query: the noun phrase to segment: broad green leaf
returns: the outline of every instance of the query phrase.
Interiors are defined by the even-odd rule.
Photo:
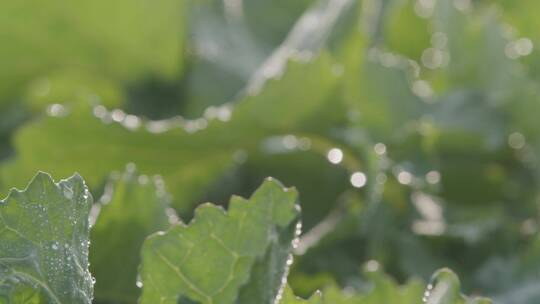
[[[309,63],[290,62],[284,75],[278,80],[270,80],[258,94],[245,96],[231,111],[230,107],[216,108],[205,118],[186,122],[180,118],[154,122],[141,121],[138,117],[124,115],[121,111],[108,112],[102,107],[93,108],[96,118],[87,107],[66,109],[66,116],[46,117],[21,129],[15,139],[17,157],[2,168],[0,174],[3,187],[20,184],[37,169],[50,171],[54,174],[65,174],[76,170],[81,173],[92,187],[98,186],[111,171],[120,170],[129,162],[135,163],[142,174],[160,174],[173,193],[175,207],[183,211],[189,210],[194,200],[201,197],[202,193],[226,171],[235,165],[234,158],[235,152],[257,151],[259,144],[266,136],[319,130],[330,123],[325,116],[325,111],[331,104],[335,86],[339,77],[331,73],[333,59],[324,54]],[[308,90],[297,90],[301,86],[312,88]]]
[[[140,274],[143,285],[143,292],[139,303],[177,303],[178,299],[187,303],[187,299],[203,304],[216,303],[262,303],[273,304],[282,287],[290,253],[282,254],[292,249],[291,239],[296,235],[296,220],[298,216],[297,202],[297,192],[293,189],[284,189],[279,182],[269,179],[247,200],[237,197],[232,198],[227,212],[211,204],[205,204],[196,209],[195,217],[189,226],[179,225],[164,233],[155,234],[145,241],[142,251],[142,261]],[[249,289],[238,300],[240,290],[246,283],[257,291],[253,295]],[[266,286],[256,286],[262,283]]]
[[[136,285],[138,266],[140,262],[139,253],[144,239],[149,235],[157,231],[167,229],[169,225],[168,218],[166,213],[169,199],[160,181],[155,178],[139,175],[130,168],[125,173],[113,175],[106,187],[106,192],[94,208],[93,216],[97,218],[91,232],[92,247],[90,252],[91,272],[96,279],[95,290],[95,298],[100,301],[106,300],[115,303],[135,303],[140,293]]]
[[[41,303],[64,304],[91,304],[93,294],[93,280],[88,269],[89,223],[88,218],[92,200],[84,182],[79,174],[55,184],[50,175],[43,173],[38,173],[23,191],[13,189],[7,198],[0,203],[0,303]]]

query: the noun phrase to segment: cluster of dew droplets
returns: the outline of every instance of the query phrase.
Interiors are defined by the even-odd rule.
[[[82,193],[68,181],[61,182],[62,190],[64,197],[73,203],[72,211],[68,213],[69,219],[69,224],[74,226],[74,233],[73,237],[68,237],[72,242],[66,241],[63,245],[56,242],[52,245],[52,250],[64,250],[64,268],[70,271],[76,270],[77,276],[83,280],[75,283],[78,296],[87,299],[92,297],[92,288],[87,286],[93,286],[95,283],[95,278],[90,275],[89,268],[88,254],[90,244],[87,235],[90,224],[89,216],[85,215],[87,211],[83,211],[91,205],[91,195],[86,185],[82,181]],[[82,216],[87,220],[78,217]],[[82,215],[77,213],[82,211]],[[81,267],[77,266],[79,263]]]
[[[203,116],[199,118],[190,120],[180,116],[177,116],[163,120],[145,121],[138,116],[126,113],[120,109],[114,109],[110,111],[102,105],[98,105],[93,108],[93,114],[104,123],[108,124],[113,123],[119,124],[129,130],[136,131],[142,126],[150,133],[162,133],[175,128],[182,128],[188,133],[193,133],[205,129],[212,120],[217,120],[222,122],[226,122],[230,120],[232,115],[232,106],[229,104],[225,104],[218,107],[216,106],[212,106],[206,109]]]
[[[262,143],[261,147],[266,153],[271,154],[277,154],[288,153],[296,151],[309,151],[312,147],[312,142],[308,137],[298,136],[291,134],[287,134],[282,136],[272,136],[265,139]]]
[[[432,289],[433,291],[433,286],[430,282],[427,286],[425,291],[424,292],[422,300],[423,303],[427,303],[431,294]]]
[[[460,283],[457,277],[454,273],[447,269],[441,269],[434,274],[429,283],[424,293],[423,298],[423,303],[428,304],[434,304],[457,303],[461,297],[460,290]]]
[[[81,284],[80,278],[84,281],[91,280],[88,270],[79,269],[74,262],[78,261],[79,255],[87,256],[88,250],[80,251],[70,245],[73,234],[66,235],[65,225],[75,225],[73,232],[78,239],[80,233],[77,218],[77,211],[81,202],[88,206],[88,190],[84,187],[84,191],[80,197],[70,180],[61,181],[52,187],[48,187],[49,180],[53,182],[50,176],[38,175],[28,187],[28,189],[23,191],[17,190],[23,199],[19,204],[24,208],[28,218],[38,219],[32,223],[34,233],[26,235],[26,230],[21,231],[20,235],[30,240],[35,239],[35,243],[40,245],[30,249],[28,259],[40,275],[46,274],[48,276],[43,278],[44,282],[49,288],[46,292],[52,297],[76,299],[72,296],[79,298],[82,293],[84,299],[91,298],[91,289],[88,284]],[[65,198],[58,201],[50,201],[56,193]],[[63,220],[59,221],[51,220],[52,213],[58,216]],[[68,282],[75,288],[59,288]],[[44,185],[40,182],[39,178],[47,181]],[[33,193],[38,190],[37,196]],[[87,246],[86,241],[83,245]]]
[[[138,288],[142,288],[143,286],[142,278],[141,278],[140,274],[137,274],[136,283],[136,287]]]
[[[289,254],[289,255],[286,261],[285,270],[282,277],[281,281],[281,285],[275,297],[274,304],[278,304],[281,302],[289,273],[290,267],[293,263],[294,259],[293,254]],[[297,221],[295,228],[295,234],[293,239],[291,242],[292,250],[296,249],[299,245],[300,241],[300,237],[302,230],[302,225],[301,221]],[[300,206],[295,204],[295,209],[300,213]]]

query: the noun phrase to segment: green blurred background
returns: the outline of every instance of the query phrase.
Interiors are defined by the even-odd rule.
[[[366,262],[375,260],[399,283],[411,278],[427,279],[437,268],[449,266],[462,277],[465,292],[493,296],[497,303],[527,304],[540,303],[539,177],[540,135],[540,31],[540,2],[533,0],[209,0],[63,1],[9,0],[0,2],[0,192],[3,197],[12,186],[21,187],[40,169],[60,179],[79,171],[99,199],[112,172],[122,171],[132,162],[142,175],[160,175],[173,205],[183,220],[188,222],[196,205],[208,201],[225,205],[231,194],[250,195],[266,176],[274,176],[286,185],[298,187],[303,213],[304,232],[289,282],[302,297],[328,285],[363,289],[365,282],[360,270]],[[98,303],[116,303],[96,289]]]

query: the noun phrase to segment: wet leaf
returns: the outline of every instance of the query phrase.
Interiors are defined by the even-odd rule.
[[[160,174],[173,194],[175,207],[183,213],[190,210],[195,200],[227,171],[235,166],[240,155],[257,150],[261,141],[268,136],[286,134],[292,132],[315,132],[331,122],[331,118],[325,120],[324,111],[331,103],[331,99],[338,77],[330,72],[333,60],[326,53],[306,64],[291,60],[284,75],[278,80],[272,78],[258,94],[245,96],[234,108],[227,106],[215,109],[209,117],[186,122],[181,118],[152,122],[142,121],[139,117],[127,116],[121,111],[108,112],[102,107],[90,109],[86,106],[66,108],[66,115],[54,116],[27,125],[18,132],[15,139],[17,157],[0,170],[1,180],[4,186],[19,185],[36,170],[45,170],[60,175],[75,171],[80,172],[92,187],[98,186],[112,170],[121,170],[129,162],[135,163],[142,174]],[[310,90],[296,90],[298,84],[314,88]],[[291,104],[290,99],[300,102]],[[71,132],[65,132],[67,127]],[[98,146],[102,149],[92,149]]]
[[[210,204],[203,205],[196,209],[196,216],[188,226],[179,225],[164,233],[155,234],[146,240],[142,250],[141,281],[143,285],[143,292],[140,300],[142,304],[159,302],[164,303],[177,303],[178,298],[183,297],[203,304],[216,303],[273,303],[283,287],[292,245],[291,241],[296,235],[296,222],[298,211],[296,203],[298,193],[293,189],[284,189],[280,183],[274,180],[266,180],[248,201],[239,197],[232,198],[227,212],[220,208]],[[251,287],[242,292],[241,287],[246,284]]]
[[[70,303],[91,304],[93,295],[93,280],[88,269],[89,224],[88,217],[92,199],[82,179],[79,174],[55,184],[50,175],[43,173],[38,173],[23,191],[13,189],[7,198],[0,203],[0,303],[43,303],[66,304]]]

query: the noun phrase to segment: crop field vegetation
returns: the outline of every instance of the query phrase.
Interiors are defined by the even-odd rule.
[[[531,0],[96,0],[0,0],[0,296],[0,304],[540,304],[540,18],[540,2]]]

